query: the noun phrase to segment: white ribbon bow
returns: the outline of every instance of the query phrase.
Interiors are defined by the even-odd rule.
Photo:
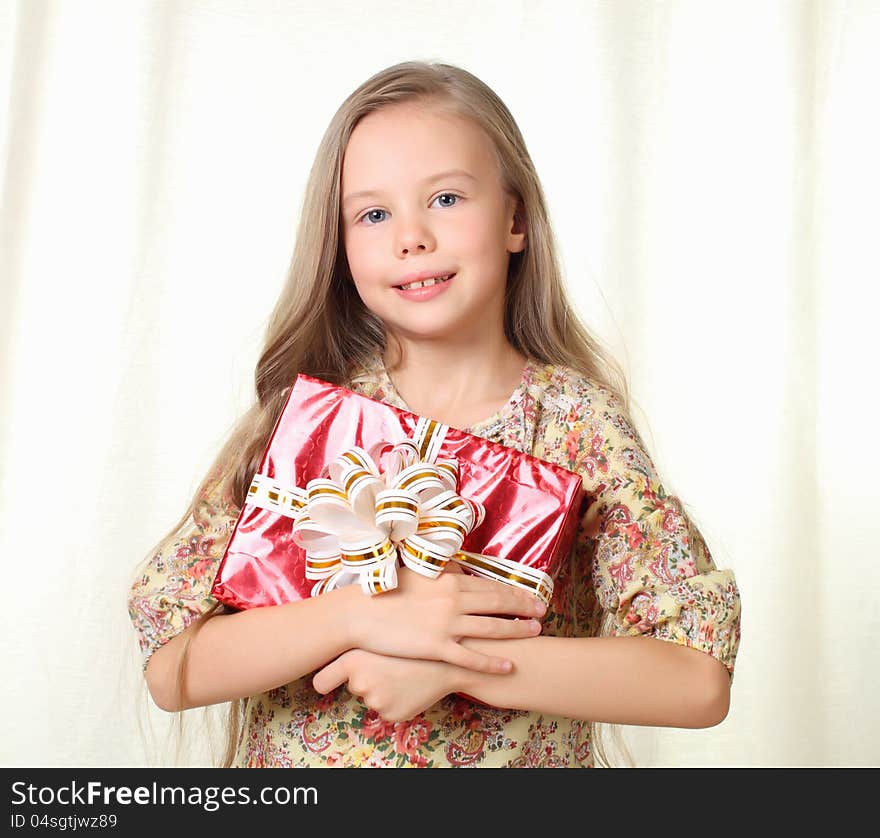
[[[345,450],[329,467],[330,479],[318,478],[307,483],[305,505],[293,523],[294,541],[306,550],[306,578],[319,580],[312,590],[312,596],[335,587],[359,581],[363,590],[371,595],[396,588],[398,558],[409,568],[427,577],[436,578],[461,547],[466,535],[485,518],[484,506],[457,494],[458,467],[457,460],[422,461],[414,443],[407,440],[391,447],[392,466],[382,472],[371,454],[356,446]],[[377,447],[381,458],[384,444]]]

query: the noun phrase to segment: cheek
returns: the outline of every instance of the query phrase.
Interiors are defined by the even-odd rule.
[[[496,219],[489,219],[484,216],[480,215],[458,230],[458,243],[462,252],[478,259],[483,263],[493,261],[498,253],[504,250],[505,239]]]
[[[374,252],[370,248],[350,243],[346,247],[346,255],[350,271],[360,292],[369,292],[370,287],[380,282],[381,278],[381,272]]]

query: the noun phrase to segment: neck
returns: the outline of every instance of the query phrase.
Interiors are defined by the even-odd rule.
[[[395,336],[403,349],[402,357],[395,347],[386,350],[384,360],[395,387],[408,406],[419,414],[437,416],[466,413],[484,408],[491,412],[490,406],[507,400],[520,381],[526,358],[509,343],[502,331],[491,336],[472,335],[458,341],[438,340],[434,341],[412,340]]]

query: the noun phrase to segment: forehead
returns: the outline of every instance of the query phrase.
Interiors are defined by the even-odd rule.
[[[343,194],[365,190],[380,191],[406,181],[419,182],[427,175],[454,169],[463,169],[479,179],[497,179],[498,173],[491,141],[480,127],[465,117],[423,104],[407,103],[383,108],[369,114],[358,123],[351,135],[343,157],[342,174]]]

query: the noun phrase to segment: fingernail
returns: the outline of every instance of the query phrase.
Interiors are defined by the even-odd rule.
[[[540,601],[536,601],[534,604],[534,613],[539,615],[543,615],[546,611],[547,607],[544,603]]]
[[[512,668],[512,663],[509,661],[502,661],[500,664],[500,670],[504,672],[509,672]]]

